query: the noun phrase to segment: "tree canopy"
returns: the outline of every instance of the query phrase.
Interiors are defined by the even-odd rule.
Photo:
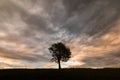
[[[52,45],[49,49],[50,53],[51,53],[53,58],[50,60],[53,61],[59,64],[59,70],[61,68],[60,61],[66,62],[67,61],[68,61],[71,56],[71,53],[69,48],[65,46],[62,42],[60,42],[56,43],[52,44]]]

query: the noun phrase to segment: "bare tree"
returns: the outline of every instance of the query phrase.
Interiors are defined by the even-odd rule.
[[[65,62],[68,61],[71,56],[71,54],[70,49],[63,44],[64,43],[59,42],[57,43],[51,44],[53,45],[49,48],[50,54],[51,52],[53,59],[52,57],[51,61],[58,63],[59,69],[61,69],[61,64],[60,63],[61,61]]]

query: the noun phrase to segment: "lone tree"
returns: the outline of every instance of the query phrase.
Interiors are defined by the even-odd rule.
[[[61,69],[61,64],[60,63],[61,61],[65,62],[68,61],[71,56],[71,54],[70,49],[63,44],[64,43],[59,42],[57,43],[51,44],[53,45],[49,48],[50,54],[51,52],[53,59],[52,57],[51,61],[58,63],[59,69]]]

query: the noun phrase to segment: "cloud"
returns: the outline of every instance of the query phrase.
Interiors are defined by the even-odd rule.
[[[120,58],[119,60],[120,56],[118,56],[119,52],[120,51],[116,52],[113,52],[108,55],[105,55],[101,57],[89,57],[83,60],[84,63],[85,61],[85,64],[81,66],[78,67],[102,67],[100,68],[105,67],[110,67],[111,68],[112,67],[117,68],[115,67],[119,68],[120,66],[119,61],[120,63]],[[117,54],[117,55],[116,56],[116,54]]]
[[[67,19],[66,24],[65,22],[63,28],[64,28],[70,32],[72,34],[74,34],[78,36],[79,35],[86,34],[92,36],[96,35],[100,35],[106,33],[111,27],[110,25],[118,20],[120,15],[118,14],[120,13],[119,10],[120,9],[119,6],[115,6],[119,4],[113,3],[113,1],[101,1],[95,0],[94,2],[92,1],[91,0],[89,4],[91,5],[88,5],[86,4],[88,4],[87,2],[89,1],[87,1],[84,3],[82,3],[86,5],[88,6],[86,7],[88,8],[83,9],[80,13],[79,11],[82,9],[74,11],[73,9],[73,11],[70,13],[75,13]],[[65,2],[68,3],[70,5],[74,4],[73,3],[72,0],[70,4],[70,2]],[[74,9],[74,7],[74,6],[69,6],[71,10],[72,8]],[[77,2],[78,2],[80,1],[76,0],[76,3],[77,4]],[[77,5],[76,6],[80,6],[78,5]],[[78,3],[79,4],[81,3]]]
[[[100,0],[46,0],[35,0],[37,1],[29,0],[20,0],[22,1],[14,0],[1,0],[0,3],[0,45],[1,43],[0,52],[0,58],[10,59],[14,60],[18,60],[20,64],[19,65],[15,64],[8,64],[13,61],[8,61],[8,63],[3,63],[3,65],[10,66],[14,68],[17,66],[24,67],[34,67],[32,68],[41,67],[47,68],[50,67],[54,67],[57,65],[53,63],[49,63],[50,55],[48,51],[48,47],[53,43],[61,41],[70,47],[72,53],[72,57],[68,63],[62,65],[65,67],[74,66],[74,67],[78,65],[81,67],[92,67],[97,66],[105,67],[107,63],[111,66],[119,66],[119,59],[112,55],[117,55],[120,53],[113,54],[120,49],[120,37],[119,39],[120,31],[120,12],[119,1],[117,0],[104,0],[106,1]],[[117,62],[115,63],[109,62],[110,58],[114,58],[113,61]],[[71,65],[72,62],[76,62],[75,64]],[[90,63],[95,62],[94,65]],[[101,61],[98,61],[100,57]],[[104,60],[104,63],[100,62]]]
[[[102,35],[102,36],[92,40],[87,37],[87,38],[83,40],[89,40],[85,42],[84,42],[78,39],[76,39],[76,41],[71,44],[71,47],[70,47],[73,53],[73,58],[72,56],[71,60],[79,61],[85,63],[84,65],[80,66],[75,66],[78,67],[88,67],[86,68],[93,67],[119,67],[119,58],[118,54],[119,56],[120,42],[120,36],[119,38],[120,32],[119,34],[120,30],[119,32],[120,28],[119,29],[120,25],[119,27],[120,24],[118,20],[114,25],[114,27],[112,27],[112,29],[107,32],[109,33]],[[81,46],[80,44],[81,42]],[[75,67],[74,65],[73,67]]]

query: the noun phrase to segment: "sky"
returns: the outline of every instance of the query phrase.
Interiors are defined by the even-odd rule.
[[[116,68],[114,67],[120,68],[120,5],[119,7],[120,0],[0,0],[0,69],[13,68],[56,68],[59,66],[55,63],[50,61],[51,57],[52,59],[50,52],[49,54],[48,48],[54,43],[59,42],[63,42],[66,46],[70,48],[71,52],[71,57],[68,62],[64,62],[61,64],[63,69],[64,68],[105,68],[109,67]]]

